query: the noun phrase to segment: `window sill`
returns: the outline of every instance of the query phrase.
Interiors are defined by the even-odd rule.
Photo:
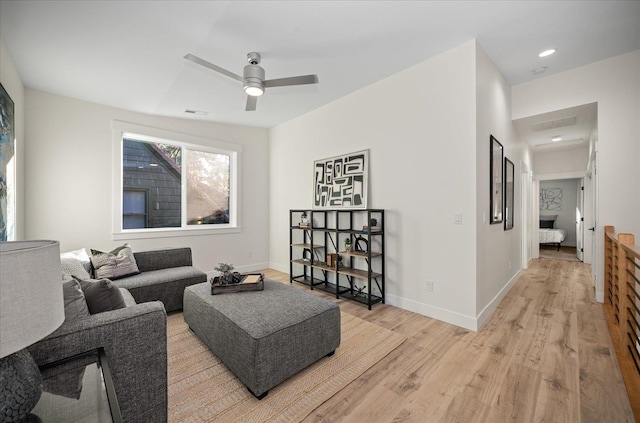
[[[144,239],[163,238],[178,237],[201,236],[237,233],[241,233],[241,227],[206,228],[197,227],[199,228],[156,229],[134,230],[125,230],[112,233],[112,239],[116,241],[136,239]]]

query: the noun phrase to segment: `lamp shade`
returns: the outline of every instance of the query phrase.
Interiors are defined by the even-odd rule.
[[[0,242],[0,358],[10,355],[42,339],[60,326],[65,318],[62,286],[59,243],[55,241],[16,241],[12,242]]]

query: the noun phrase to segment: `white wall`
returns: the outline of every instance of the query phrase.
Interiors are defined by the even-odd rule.
[[[575,224],[576,218],[577,196],[578,190],[580,186],[580,179],[564,179],[562,180],[541,180],[539,184],[540,191],[544,188],[559,188],[563,190],[562,206],[560,210],[539,210],[540,218],[545,215],[557,215],[555,227],[559,229],[564,229],[568,231],[567,238],[562,243],[563,246],[576,246],[576,228]]]
[[[640,50],[512,87],[512,102],[513,118],[517,119],[551,111],[594,102],[598,102],[599,179],[598,219],[596,233],[598,250],[595,257],[596,281],[596,298],[603,301],[603,226],[613,224],[618,232],[630,232],[640,236],[640,167],[640,96]]]
[[[520,270],[522,241],[521,196],[520,192],[521,162],[526,163],[530,168],[530,158],[528,147],[518,140],[511,118],[511,91],[508,83],[480,45],[477,46],[476,57],[477,82],[476,91],[476,147],[477,161],[476,178],[477,212],[475,216],[477,228],[476,248],[477,282],[476,304],[479,323],[480,327],[495,309]],[[490,205],[490,143],[490,135],[496,137],[504,147],[504,155],[514,163],[514,228],[508,231],[504,231],[504,223],[489,225]]]
[[[16,176],[15,209],[16,213],[15,220],[15,240],[20,240],[24,239],[24,162],[24,86],[20,76],[11,58],[2,41],[0,39],[0,81],[14,103],[15,146]]]
[[[475,70],[475,42],[470,42],[369,86],[319,109],[271,129],[271,197],[275,199],[271,204],[270,233],[271,267],[289,272],[288,209],[310,207],[312,203],[312,164],[314,160],[370,148],[370,188],[369,207],[386,209],[386,277],[388,303],[467,327],[475,326]],[[453,214],[463,213],[463,225],[453,225]],[[426,279],[434,280],[434,292],[426,292]]]
[[[242,145],[241,184],[241,215],[242,229],[241,233],[128,240],[135,251],[168,246],[188,246],[192,248],[194,265],[204,271],[212,271],[218,262],[230,262],[242,270],[268,267],[269,181],[269,143],[267,130],[140,114],[72,99],[27,88],[25,102],[26,124],[25,205],[26,237],[30,239],[44,238],[60,240],[62,252],[83,247],[108,250],[123,243],[112,239],[112,205],[111,196],[112,172],[119,170],[120,164],[112,164],[112,121],[117,120]]]
[[[534,153],[535,161],[534,171],[536,175],[552,174],[572,172],[581,172],[586,173],[589,157],[589,147],[588,145],[583,148],[567,150],[539,151]]]

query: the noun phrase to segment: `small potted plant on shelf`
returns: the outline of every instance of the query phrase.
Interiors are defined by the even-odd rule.
[[[301,215],[301,221],[299,224],[300,227],[308,227],[309,225],[309,220],[308,215],[306,211],[303,211]]]
[[[350,238],[347,238],[345,241],[345,250],[348,252],[350,252],[352,247],[352,242]]]

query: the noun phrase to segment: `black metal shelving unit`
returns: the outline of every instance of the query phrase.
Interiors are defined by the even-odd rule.
[[[369,310],[377,303],[385,303],[385,254],[384,209],[345,210],[339,209],[328,210],[292,209],[289,214],[290,240],[290,283],[297,282],[308,286],[312,289],[319,289],[330,293],[337,298],[346,298],[367,305]],[[340,247],[346,239],[351,239],[352,245],[351,251]],[[337,255],[336,265],[327,264],[329,254]],[[301,217],[304,212],[309,218],[309,225],[301,225]],[[375,228],[371,227],[372,218],[376,221]],[[364,243],[366,250],[358,244]]]

